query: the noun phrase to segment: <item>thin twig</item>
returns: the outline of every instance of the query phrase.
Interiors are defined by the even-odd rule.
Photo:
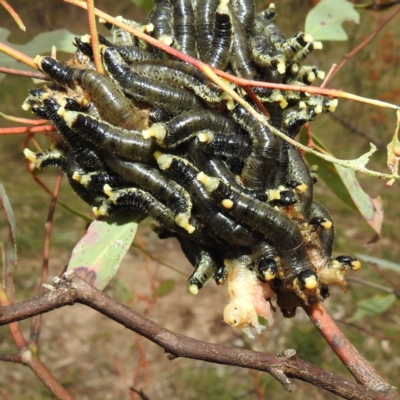
[[[44,291],[43,283],[46,283],[48,275],[49,260],[50,248],[50,244],[52,225],[55,209],[57,202],[59,194],[61,184],[63,176],[63,172],[59,169],[57,176],[51,200],[48,214],[45,226],[45,236],[43,252],[43,259],[42,266],[40,283],[37,291],[37,295],[40,296]],[[41,328],[42,316],[40,315],[34,317],[32,323],[30,333],[30,338],[33,343],[37,344],[38,342]]]
[[[30,57],[19,51],[10,47],[3,43],[0,43],[0,51],[14,59],[23,63],[34,69],[38,69],[38,67],[34,62],[32,57]]]
[[[45,80],[47,81],[51,80],[47,76],[40,72],[27,71],[19,70],[7,67],[4,67],[0,66],[0,73],[3,73],[9,75],[14,75],[28,78]]]
[[[16,127],[0,128],[0,135],[10,135],[23,134],[36,133],[40,133],[55,132],[56,130],[54,126],[52,125],[41,125],[43,126],[25,127]]]
[[[26,31],[26,28],[22,20],[17,13],[6,0],[0,0],[0,4],[5,8],[15,21],[20,29],[24,31]]]
[[[99,42],[97,30],[94,4],[94,0],[86,0],[87,6],[87,10],[89,30],[91,38],[91,42],[93,53],[93,58],[95,66],[97,72],[103,74],[105,73],[99,49]]]
[[[345,55],[343,59],[338,65],[331,73],[329,78],[330,79],[323,83],[326,84],[343,68],[343,66],[352,58],[361,50],[369,44],[379,33],[383,29],[400,11],[400,6],[398,6],[370,35],[350,52]]]

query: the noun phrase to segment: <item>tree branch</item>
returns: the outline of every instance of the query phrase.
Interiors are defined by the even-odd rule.
[[[325,389],[346,399],[369,399],[373,400],[388,399],[398,399],[397,393],[392,392],[383,394],[369,389],[364,386],[349,381],[339,376],[312,365],[303,360],[296,358],[294,350],[288,350],[281,354],[269,354],[204,342],[183,336],[172,332],[158,325],[149,319],[121,304],[89,285],[73,273],[69,271],[58,284],[56,288],[45,295],[0,309],[0,325],[11,323],[68,305],[72,305],[77,302],[87,305],[129,329],[143,336],[162,347],[170,360],[181,357],[246,368],[267,372],[279,380],[287,390],[291,391],[291,384],[288,378],[295,378]]]

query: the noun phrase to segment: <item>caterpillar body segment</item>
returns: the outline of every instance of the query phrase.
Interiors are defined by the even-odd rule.
[[[104,203],[107,198],[102,191],[95,191],[89,190],[82,185],[74,179],[74,175],[78,170],[81,175],[88,173],[78,162],[77,157],[74,152],[70,151],[67,154],[66,173],[70,186],[79,197],[88,204],[93,207],[98,207]]]
[[[271,173],[274,169],[276,161],[279,157],[279,143],[277,137],[265,126],[244,110],[241,106],[237,106],[232,113],[232,118],[244,129],[248,132],[252,143],[252,150],[246,160],[241,174],[241,178],[246,187],[252,189],[265,191],[271,177]]]
[[[234,157],[241,160],[245,160],[250,154],[252,145],[250,138],[241,134],[236,136],[233,132],[229,135],[218,133],[214,133],[206,130],[197,134],[199,140],[202,144],[201,147],[205,153],[213,154],[218,157],[224,156],[225,157]]]
[[[113,47],[120,55],[128,65],[132,64],[136,62],[149,61],[154,59],[154,55],[147,50],[138,47],[130,46],[110,46],[106,43],[102,43],[108,47]]]
[[[112,208],[106,207],[105,212],[111,215],[112,212],[119,210],[128,208],[140,211],[150,216],[163,227],[172,231],[176,231],[178,227],[175,222],[175,218],[172,211],[170,210],[160,202],[148,193],[138,188],[127,188],[118,190],[114,190],[108,185],[104,185],[104,192],[115,207]],[[106,206],[111,203],[107,202]]]
[[[207,53],[204,57],[204,62],[217,69],[225,69],[228,64],[231,53],[233,34],[233,27],[231,14],[228,5],[229,0],[221,0],[215,14],[215,21],[214,32],[211,44]]]
[[[37,58],[37,62],[40,68],[52,79],[61,85],[74,89],[77,84],[81,86],[83,90],[87,92],[99,111],[100,115],[109,123],[130,129],[134,128],[143,129],[146,124],[146,114],[135,107],[131,101],[124,95],[122,90],[108,77],[91,70],[74,69],[66,66],[49,57]]]
[[[294,190],[297,194],[298,202],[294,205],[292,210],[288,211],[292,213],[291,215],[294,220],[308,220],[310,216],[311,207],[313,199],[313,182],[310,171],[303,158],[296,148],[292,145],[288,145],[289,161],[289,179],[288,186]]]
[[[187,284],[190,292],[195,295],[197,294],[199,290],[213,278],[216,267],[214,261],[209,253],[205,251],[201,251],[196,262],[194,271],[187,280]]]
[[[161,107],[174,113],[179,113],[190,110],[194,110],[202,108],[202,101],[193,93],[185,89],[177,87],[172,88],[171,86],[165,83],[156,81],[143,77],[132,71],[129,67],[122,59],[116,50],[111,48],[103,48],[103,60],[105,67],[112,78],[116,82],[122,87],[124,92],[133,98],[137,101],[142,101],[157,107]]]
[[[191,55],[189,56],[197,57],[196,39],[195,36],[195,19],[193,7],[191,0],[171,0],[171,4],[173,9],[174,19],[174,28],[176,40],[179,45],[179,50],[186,54]]]
[[[257,73],[255,66],[251,60],[250,51],[248,47],[248,40],[246,34],[246,30],[240,21],[238,16],[233,13],[231,15],[234,33],[233,33],[231,53],[229,62],[235,74],[236,75],[245,79],[252,79],[256,77]],[[246,3],[243,1],[238,1],[234,3]],[[245,15],[242,19],[246,19]]]
[[[104,160],[112,170],[125,179],[131,182],[137,187],[149,193],[164,204],[174,211],[175,215],[175,220],[177,224],[191,232],[195,229],[189,222],[191,216],[192,204],[190,196],[183,188],[173,181],[168,180],[166,176],[154,167],[149,165],[130,161],[121,158],[114,155],[107,155]]]
[[[211,46],[213,38],[214,32],[215,18],[215,14],[219,4],[219,0],[197,0],[195,8],[196,11],[195,16],[195,25],[197,33],[197,43],[199,55],[199,58],[204,61],[204,58],[207,54]]]
[[[202,72],[188,64],[174,60],[152,60],[150,61],[139,62],[131,65],[130,69],[142,76],[160,82],[164,82],[177,87],[184,87],[196,93],[196,95],[211,103],[221,103],[223,91],[205,76]]]
[[[159,153],[156,157],[160,168],[172,179],[178,183],[188,191],[203,220],[209,225],[213,232],[220,240],[240,246],[250,246],[256,243],[260,239],[260,235],[249,228],[236,222],[233,218],[227,216],[218,209],[218,207],[202,185],[197,179],[199,171],[193,166],[185,160],[175,156]]]
[[[46,168],[50,166],[54,166],[59,168],[66,173],[67,158],[65,152],[57,148],[42,152],[37,152],[35,153],[30,150],[26,148],[24,151],[25,158],[32,162],[37,169],[41,170]]]
[[[196,112],[192,111],[180,114],[170,121],[164,124],[155,124],[151,127],[142,133],[145,138],[154,137],[159,145],[163,147],[172,148],[190,139],[198,132],[205,130],[213,131],[228,135],[231,134],[240,134],[240,128],[235,122],[223,115],[217,114],[210,110],[204,110]]]
[[[69,111],[65,111],[62,116],[66,122],[73,130],[84,138],[92,143],[96,146],[102,149],[134,161],[154,163],[153,153],[157,150],[157,145],[150,140],[144,139],[140,132],[132,131],[117,127],[102,121],[81,113]]]
[[[93,146],[74,132],[65,122],[61,115],[59,114],[60,108],[55,100],[51,98],[45,98],[42,103],[46,109],[48,117],[55,125],[58,131],[70,146],[69,152],[74,153],[78,164],[89,171],[93,171],[104,168],[104,164],[94,146]]]
[[[153,33],[154,37],[166,44],[171,45],[174,43],[175,37],[173,26],[174,18],[171,5],[168,0],[157,0],[153,9],[150,13],[148,17],[148,23],[152,24],[154,27]]]
[[[232,17],[235,16],[240,23],[243,28],[246,35],[249,35],[252,29],[253,21],[255,13],[255,2],[252,0],[231,0],[230,3],[231,7],[233,10]],[[236,23],[235,28],[236,30]]]

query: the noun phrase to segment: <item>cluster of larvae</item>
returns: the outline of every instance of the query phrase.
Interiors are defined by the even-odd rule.
[[[360,262],[348,256],[332,257],[334,229],[329,213],[313,197],[314,171],[310,170],[295,147],[275,135],[198,70],[121,29],[106,22],[113,39],[100,38],[100,52],[106,74],[100,74],[94,70],[90,40],[87,36],[75,39],[76,53],[68,63],[62,63],[50,57],[36,57],[35,62],[53,83],[31,91],[22,108],[51,121],[61,135],[46,152],[36,153],[26,149],[25,154],[39,170],[52,165],[64,170],[74,191],[100,215],[113,215],[123,209],[133,209],[153,218],[158,225],[155,229],[161,239],[173,237],[179,241],[184,253],[195,268],[188,280],[189,289],[194,295],[212,278],[219,284],[227,283],[229,302],[224,311],[224,321],[243,329],[250,335],[253,327],[259,332],[265,327],[259,321],[259,316],[272,323],[271,300],[275,299],[285,317],[293,317],[297,307],[327,298],[327,285],[336,284],[345,287],[345,272],[360,268]],[[124,23],[216,68],[246,79],[303,86],[324,78],[324,73],[314,66],[301,64],[311,51],[323,47],[302,31],[287,38],[274,22],[275,8],[272,3],[265,11],[256,14],[253,0],[157,0],[144,25],[119,17]],[[338,100],[298,91],[282,91],[253,86],[253,96],[232,84],[233,89],[257,109],[257,99],[268,112],[269,124],[293,139],[304,124],[323,112],[334,112]]]

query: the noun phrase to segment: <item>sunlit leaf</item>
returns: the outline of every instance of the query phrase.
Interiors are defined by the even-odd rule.
[[[16,231],[16,223],[15,218],[10,201],[9,200],[4,188],[2,184],[0,184],[0,202],[4,212],[9,228],[9,243],[7,247],[6,257],[7,259],[7,263],[6,267],[9,265],[17,266],[17,254]]]
[[[10,31],[0,27],[0,42],[5,44],[29,56],[34,57],[39,54],[50,53],[52,46],[56,47],[58,52],[74,53],[76,49],[72,44],[74,37],[77,36],[64,29],[47,32],[39,34],[26,44],[20,45],[7,42],[7,38],[10,36]],[[29,67],[0,52],[0,66],[23,70],[32,70]],[[0,73],[0,79],[4,78],[6,75]]]
[[[393,270],[400,273],[400,264],[396,263],[383,259],[363,254],[359,253],[355,253],[355,256],[362,261],[367,262],[373,263],[382,268],[387,269]]]
[[[353,316],[348,320],[352,322],[361,320],[364,316],[368,315],[372,316],[381,314],[388,310],[391,305],[396,301],[396,297],[393,293],[385,296],[377,295],[371,298],[360,301],[357,304],[357,308]]]
[[[340,41],[347,40],[348,37],[341,24],[345,21],[352,21],[359,24],[359,13],[354,8],[353,4],[346,0],[321,0],[316,6],[311,9],[306,18],[305,27],[305,32],[311,34],[315,40],[329,40]]]
[[[352,208],[358,210],[366,221],[377,234],[379,237],[383,221],[383,211],[381,197],[372,198],[364,191],[358,181],[354,171],[340,166],[329,163],[307,152],[306,157],[310,165],[314,164],[318,165],[318,174],[329,186],[339,198]],[[369,161],[370,152],[351,162],[361,165],[364,165]],[[313,139],[315,144],[330,154],[331,153],[318,137],[313,134]]]
[[[164,296],[170,293],[174,288],[175,284],[175,280],[171,279],[167,279],[160,283],[155,292],[155,295],[158,296]]]
[[[130,247],[135,236],[138,224],[143,217],[140,213],[127,211],[123,213],[119,213],[117,217],[113,219],[109,218],[99,219],[92,222],[83,238],[78,243],[74,249],[68,266],[68,270],[74,270],[80,277],[93,286],[101,290],[109,283],[116,273],[122,260],[125,256]]]

